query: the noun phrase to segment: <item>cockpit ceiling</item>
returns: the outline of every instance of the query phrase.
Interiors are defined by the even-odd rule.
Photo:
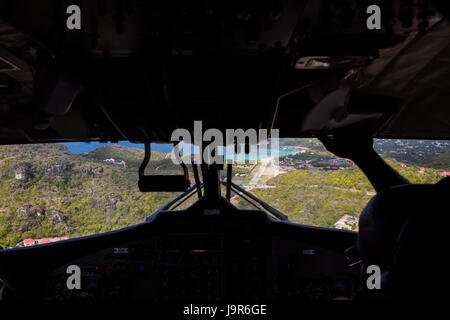
[[[409,40],[399,34],[403,30],[397,23],[394,27],[369,32],[362,21],[361,8],[354,2],[355,15],[347,21],[338,0],[327,16],[322,13],[324,1],[253,1],[248,6],[239,1],[218,2],[162,1],[79,1],[84,13],[82,30],[68,31],[65,25],[67,15],[65,10],[71,1],[0,0],[0,144],[76,141],[170,141],[171,133],[177,128],[192,129],[195,120],[203,121],[203,128],[237,129],[279,128],[281,137],[308,137],[310,133],[301,131],[300,123],[321,97],[338,87],[344,70],[311,71],[294,69],[295,62],[303,56],[354,56],[367,57],[374,62],[364,70],[366,82],[353,84],[357,92],[358,113],[378,111],[383,115],[371,123],[377,137],[450,139],[449,76],[449,25],[445,22],[403,48]],[[312,85],[318,93],[312,97],[310,89],[295,91]],[[394,51],[387,52],[381,49],[394,47]],[[414,30],[415,22],[406,31]],[[397,43],[402,49],[395,52]]]

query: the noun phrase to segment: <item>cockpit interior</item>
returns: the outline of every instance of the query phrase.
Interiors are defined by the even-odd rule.
[[[330,152],[352,158],[330,147],[341,135],[355,151],[366,132],[371,139],[414,139],[450,141],[450,43],[449,6],[438,1],[335,0],[169,1],[0,0],[0,143],[1,147],[86,142],[115,143],[123,141],[145,145],[137,175],[140,192],[179,192],[171,201],[153,212],[146,212],[147,220],[123,228],[31,246],[10,247],[0,250],[0,300],[77,301],[109,301],[222,302],[254,304],[263,301],[294,303],[322,300],[379,300],[443,298],[434,289],[445,286],[446,221],[450,213],[450,179],[436,171],[435,184],[419,178],[406,182],[393,173],[388,161],[369,159],[370,150],[352,159],[376,188],[363,209],[355,214],[359,221],[358,230],[341,230],[292,222],[290,214],[263,200],[237,181],[234,163],[178,165],[178,175],[154,175],[145,168],[154,154],[153,143],[173,144],[173,132],[181,128],[193,134],[196,122],[202,121],[202,130],[214,129],[226,135],[227,130],[266,130],[270,138],[318,138]],[[69,278],[78,267],[80,278],[79,285],[71,288]],[[0,160],[0,181],[6,174],[6,149]],[[5,201],[0,207],[0,219],[11,198],[0,192]],[[379,27],[368,28],[379,8]],[[231,194],[247,205],[243,209],[233,204]],[[372,277],[373,265],[380,271],[379,278]],[[288,192],[275,193],[275,199],[283,199]],[[10,231],[6,217],[0,224]]]

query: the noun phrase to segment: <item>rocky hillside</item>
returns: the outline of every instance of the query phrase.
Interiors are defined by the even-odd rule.
[[[0,245],[4,247],[16,246],[22,239],[64,236],[73,237],[112,230],[140,222],[175,196],[173,193],[154,193],[142,194],[137,187],[137,169],[143,157],[143,150],[122,147],[117,145],[103,147],[86,154],[78,155],[69,152],[65,146],[57,144],[9,146],[0,146]],[[163,154],[152,152],[152,160],[148,168],[158,174],[180,170]],[[115,163],[108,163],[103,160],[113,158]]]

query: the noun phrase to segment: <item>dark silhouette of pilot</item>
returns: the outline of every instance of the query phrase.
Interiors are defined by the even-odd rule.
[[[322,132],[315,134],[326,148],[337,156],[350,159],[355,162],[367,177],[378,194],[371,199],[362,212],[359,219],[359,231],[356,247],[362,263],[361,270],[362,296],[371,299],[418,299],[431,299],[440,298],[437,288],[444,286],[448,280],[440,262],[443,254],[447,249],[447,230],[450,211],[450,177],[445,178],[435,184],[412,184],[383,160],[373,148],[373,137],[368,123],[363,123],[350,127],[337,130],[330,136]],[[366,268],[371,265],[378,265],[382,271],[382,290],[367,290],[366,283],[367,277]]]

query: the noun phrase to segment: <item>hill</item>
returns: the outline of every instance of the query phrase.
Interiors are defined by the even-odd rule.
[[[255,195],[279,210],[287,214],[291,221],[303,224],[327,227],[331,227],[345,214],[358,217],[365,205],[376,192],[358,167],[353,167],[342,170],[331,171],[319,170],[297,170],[282,174],[268,181],[267,184],[273,188],[256,189],[252,190]],[[412,183],[435,183],[443,178],[438,170],[426,168],[423,172],[416,166],[410,166],[406,168],[402,168],[400,163],[392,160],[389,163]]]
[[[450,171],[450,152],[445,152],[447,153],[440,154],[435,156],[430,159],[429,159],[424,162],[424,166],[427,167],[435,168]]]
[[[412,140],[390,139],[374,139],[374,148],[384,159],[392,159],[408,165],[439,169],[450,171],[450,141],[428,140]],[[337,158],[329,153],[326,155],[327,152],[318,139],[306,139],[286,138],[280,140],[280,146],[286,146],[307,148],[310,152],[314,152],[316,156],[319,155],[323,158]],[[296,155],[298,160],[309,160],[315,158],[310,156],[310,153]]]
[[[64,146],[57,144],[9,146],[0,146],[0,245],[4,247],[14,246],[25,238],[37,238],[59,236],[73,237],[108,231],[144,221],[147,217],[174,197],[175,193],[141,193],[137,187],[137,169],[143,157],[143,150],[114,146],[106,146],[84,155],[77,155],[70,152]],[[152,158],[158,159],[150,162],[150,167],[154,169],[159,168],[163,171],[172,169],[176,166],[162,154],[152,153]],[[127,166],[110,164],[102,160],[110,158],[123,160]]]
[[[86,153],[84,156],[89,159],[99,160],[100,161],[112,158],[126,161],[128,167],[132,167],[134,168],[138,167],[142,161],[144,157],[144,150],[141,149],[124,147],[119,145],[107,145],[90,152]],[[166,159],[169,155],[153,151],[151,153],[151,160],[153,161]]]

